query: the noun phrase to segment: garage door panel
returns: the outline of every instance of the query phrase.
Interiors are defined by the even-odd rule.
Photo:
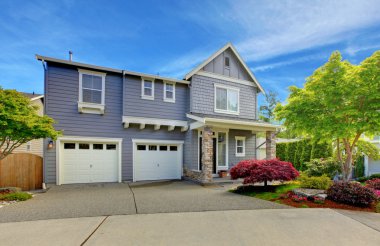
[[[63,141],[61,151],[62,149],[61,156],[62,183],[80,183],[103,182],[117,182],[119,169],[118,168],[118,153],[119,149],[117,144],[109,144],[111,148],[116,146],[116,149],[107,149],[107,143],[77,142],[75,144],[75,149],[72,149],[72,142],[68,145],[71,149],[65,149],[65,143]],[[79,146],[83,147],[80,150]]]
[[[147,142],[149,143],[142,143],[136,144],[134,154],[135,154],[134,161],[135,179],[136,181],[145,180],[176,179],[181,179],[181,169],[182,151],[179,145],[172,145],[161,143],[155,144]]]

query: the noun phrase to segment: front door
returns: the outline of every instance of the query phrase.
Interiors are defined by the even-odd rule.
[[[215,138],[213,138],[213,170],[213,174],[216,174],[217,172],[217,139]],[[199,169],[202,170],[202,137],[199,137],[199,160],[200,166],[199,164]]]

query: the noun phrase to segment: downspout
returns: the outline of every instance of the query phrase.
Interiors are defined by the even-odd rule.
[[[122,70],[122,81],[123,85],[122,86],[123,89],[122,94],[122,121],[121,119],[122,123],[123,125],[123,118],[125,110],[125,104],[124,100],[126,87],[125,82],[125,72],[126,71]]]
[[[44,71],[44,93],[43,113],[45,116],[46,112],[46,108],[47,96],[46,92],[47,84],[47,73],[48,73],[45,61],[43,60],[41,60]],[[42,189],[46,190],[46,183],[45,166],[45,159],[44,157],[43,159],[43,178]],[[46,139],[44,139],[43,150],[43,156],[45,157],[46,155],[46,146],[45,148]]]

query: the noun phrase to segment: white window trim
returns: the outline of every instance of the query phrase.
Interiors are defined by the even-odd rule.
[[[240,89],[238,88],[222,85],[218,84],[214,84],[214,112],[217,113],[229,114],[238,115],[240,114]],[[238,111],[233,111],[226,109],[228,110],[217,109],[217,88],[227,89],[227,104],[228,102],[228,90],[233,90],[237,92],[238,96],[237,103],[238,101],[237,110]],[[227,107],[228,109],[228,104]]]
[[[246,137],[240,136],[235,136],[235,156],[238,157],[243,157],[245,156],[246,144]],[[243,146],[239,146],[239,147],[243,147],[243,153],[239,153],[237,152],[238,146],[237,142],[238,140],[242,140],[243,142]]]
[[[106,73],[99,72],[95,71],[80,69],[78,69],[79,75],[79,94],[78,107],[78,112],[83,113],[104,114],[105,104],[105,81]],[[96,103],[83,102],[83,91],[82,80],[83,74],[95,76],[101,76],[102,78],[102,85],[101,102],[100,104]]]
[[[164,81],[164,96],[163,100],[166,102],[176,103],[175,102],[176,95],[175,91],[176,93],[175,83],[166,81]],[[167,84],[169,84],[173,86],[173,98],[167,98],[166,94],[167,90],[166,91]]]
[[[155,80],[150,78],[142,77],[141,80],[141,98],[143,99],[150,100],[154,100],[154,95],[155,93],[154,94],[155,89],[154,91],[155,86],[154,85]],[[144,83],[145,81],[149,81],[152,82],[152,95],[149,96],[144,94]]]

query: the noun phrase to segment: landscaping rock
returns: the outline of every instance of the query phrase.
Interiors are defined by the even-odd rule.
[[[326,192],[325,190],[311,189],[299,188],[297,188],[292,190],[295,195],[300,196],[306,197],[311,199],[315,197],[322,198],[320,199],[325,199],[327,197]]]
[[[8,191],[12,193],[19,192],[23,191],[20,189],[22,188],[16,187],[2,187],[4,188],[0,188],[0,193],[4,191]]]

